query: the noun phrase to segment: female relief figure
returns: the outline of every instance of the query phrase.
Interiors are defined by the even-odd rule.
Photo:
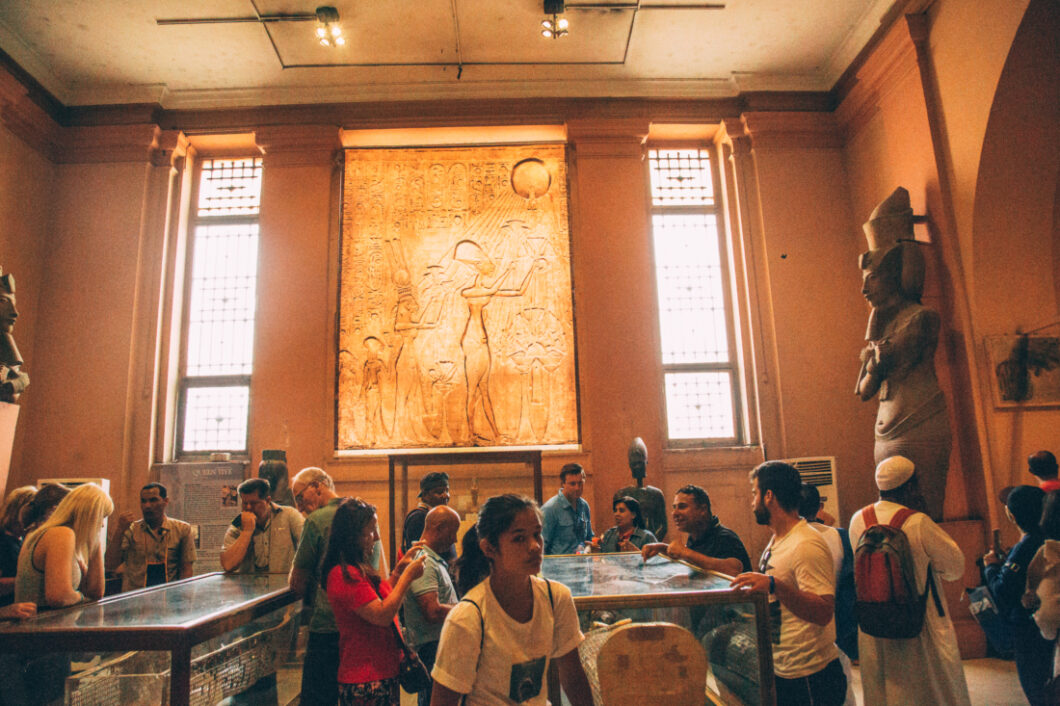
[[[878,395],[879,405],[875,429],[875,459],[877,463],[890,456],[903,455],[914,462],[927,514],[941,521],[951,439],[946,403],[935,374],[934,359],[940,325],[938,313],[921,305],[925,265],[922,255],[913,239],[912,217],[907,190],[900,188],[877,207],[864,227],[871,249],[860,257],[864,283],[862,293],[872,306],[856,393],[865,402]]]
[[[479,245],[471,240],[462,240],[455,246],[454,259],[475,270],[476,275],[471,285],[461,290],[460,294],[468,302],[469,314],[461,340],[461,348],[464,354],[467,395],[466,411],[469,433],[473,442],[490,441],[499,436],[489,392],[489,377],[491,358],[488,337],[483,316],[483,310],[495,296],[510,297],[522,296],[526,291],[535,270],[542,269],[547,263],[543,260],[536,260],[517,289],[502,289],[502,285],[513,271],[511,266],[490,285],[486,285],[485,280],[495,272],[496,267]],[[476,411],[480,403],[486,420],[489,426],[488,434],[479,433],[476,429]]]

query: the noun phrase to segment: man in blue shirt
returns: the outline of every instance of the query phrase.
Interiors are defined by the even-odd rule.
[[[584,491],[585,475],[582,466],[576,462],[564,465],[560,472],[561,486],[557,495],[545,502],[542,508],[544,518],[542,530],[545,554],[573,554],[593,538],[589,505],[582,497]]]

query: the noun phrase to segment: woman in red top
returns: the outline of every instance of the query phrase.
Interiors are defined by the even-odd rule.
[[[360,499],[345,499],[338,507],[331,526],[328,548],[323,561],[321,574],[325,579],[326,593],[334,612],[339,634],[340,664],[338,674],[340,706],[390,706],[399,704],[398,675],[401,653],[394,630],[397,612],[411,583],[422,574],[425,554],[412,559],[419,552],[410,550],[389,576],[395,587],[373,570],[369,561],[374,545],[380,539],[375,507]]]

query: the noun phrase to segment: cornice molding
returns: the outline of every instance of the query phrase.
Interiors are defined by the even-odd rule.
[[[843,137],[838,127],[833,113],[781,112],[751,112],[742,114],[741,119],[745,132],[749,136],[752,150],[773,149],[834,149],[843,147]]]
[[[876,112],[881,101],[905,78],[918,70],[915,47],[911,31],[913,27],[909,22],[896,22],[856,73],[852,85],[835,111],[840,126],[846,135],[855,135]]]
[[[714,140],[719,143],[728,144],[731,148],[733,157],[749,153],[751,149],[751,142],[743,121],[739,119],[726,119],[721,121],[719,131]]]
[[[292,166],[331,165],[337,150],[342,150],[341,131],[337,125],[295,125],[263,127],[255,131],[255,141],[264,154],[264,162],[266,166]]]
[[[61,137],[61,128],[42,107],[33,102],[25,85],[8,73],[0,71],[0,120],[9,131],[35,150],[51,161],[55,162]]]
[[[65,128],[62,134],[62,146],[58,154],[58,162],[67,164],[141,162],[145,164],[157,162],[156,152],[160,149],[159,143],[160,129],[155,124],[139,124]]]
[[[650,122],[644,118],[603,118],[601,119],[575,119],[566,121],[568,142],[572,144],[576,153],[579,158],[622,158],[635,157],[639,159],[643,153],[643,145],[650,131]]]

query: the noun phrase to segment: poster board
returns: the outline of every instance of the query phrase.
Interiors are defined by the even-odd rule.
[[[152,468],[159,482],[167,487],[169,502],[167,514],[171,517],[190,523],[196,544],[197,556],[194,571],[196,575],[222,570],[219,557],[225,532],[234,518],[241,513],[237,487],[246,477],[247,464],[243,462],[157,463]]]
[[[1060,406],[1060,337],[1035,335],[999,335],[987,336],[984,340],[995,404],[999,408],[1022,406],[1031,407]]]
[[[491,448],[569,446],[579,441],[566,153],[563,144],[443,148],[355,149],[346,150],[343,194],[337,365],[336,447],[339,453],[370,450]]]

